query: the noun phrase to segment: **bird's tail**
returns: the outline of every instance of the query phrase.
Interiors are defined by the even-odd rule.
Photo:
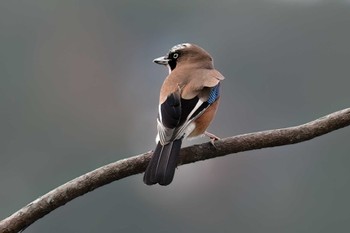
[[[182,143],[182,139],[178,139],[165,145],[161,145],[159,141],[156,148],[145,172],[143,180],[146,185],[152,185],[158,183],[163,186],[168,185],[172,182],[177,164],[178,160],[178,157]]]

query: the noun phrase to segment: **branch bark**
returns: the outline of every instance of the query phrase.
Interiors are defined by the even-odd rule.
[[[8,233],[19,232],[57,208],[80,196],[85,194],[97,188],[112,182],[126,177],[144,172],[145,169],[151,157],[152,152],[148,152],[135,156],[112,163],[99,168],[74,179],[56,188],[35,200],[5,219],[0,222],[0,233]],[[181,165],[235,153],[251,150],[293,144],[309,140],[322,135],[350,125],[350,107],[302,125],[286,128],[270,130],[240,135],[219,140],[215,142],[215,147],[209,143],[205,143],[184,148],[181,151],[179,165]]]

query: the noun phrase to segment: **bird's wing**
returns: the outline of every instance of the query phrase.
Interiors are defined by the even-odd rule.
[[[157,126],[158,134],[157,139],[164,145],[171,141],[185,137],[190,134],[193,129],[188,130],[192,122],[200,116],[201,116],[206,109],[220,97],[220,81],[222,80],[214,76],[211,80],[207,77],[207,82],[203,82],[195,88],[193,88],[193,92],[195,92],[194,97],[189,99],[183,98],[183,91],[186,91],[187,86],[173,93],[171,93],[163,103],[159,105],[159,112],[157,120]]]

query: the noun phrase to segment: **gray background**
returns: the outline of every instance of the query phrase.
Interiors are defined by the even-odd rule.
[[[153,149],[156,131],[155,122],[159,89],[168,69],[152,64],[152,59],[165,54],[172,45],[184,42],[198,43],[214,56],[216,68],[226,76],[223,86],[221,107],[209,131],[223,137],[262,130],[298,125],[349,106],[350,64],[350,0],[294,0],[142,1],[131,0],[109,1],[0,1],[0,219],[4,218],[46,192],[82,174],[105,164]],[[103,187],[73,201],[51,213],[28,228],[25,232],[265,232],[350,232],[350,186],[349,127],[307,142],[283,147],[246,152],[180,167],[172,184],[167,187],[149,187],[143,184],[141,175],[130,177]],[[202,138],[188,143],[200,143],[208,139]]]

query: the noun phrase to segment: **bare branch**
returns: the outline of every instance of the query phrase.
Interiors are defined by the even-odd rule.
[[[150,159],[152,152],[146,152],[146,153],[112,163],[99,168],[72,180],[58,187],[37,199],[5,219],[0,222],[0,232],[3,233],[17,232],[25,228],[52,211],[57,208],[80,196],[85,194],[97,188],[112,182],[126,177],[144,172],[146,166]],[[180,155],[180,165],[245,151],[278,146],[293,144],[308,140],[350,125],[350,107],[302,125],[287,128],[277,129],[259,132],[240,135],[219,140],[215,142],[215,147],[209,143],[191,146],[182,149]]]

